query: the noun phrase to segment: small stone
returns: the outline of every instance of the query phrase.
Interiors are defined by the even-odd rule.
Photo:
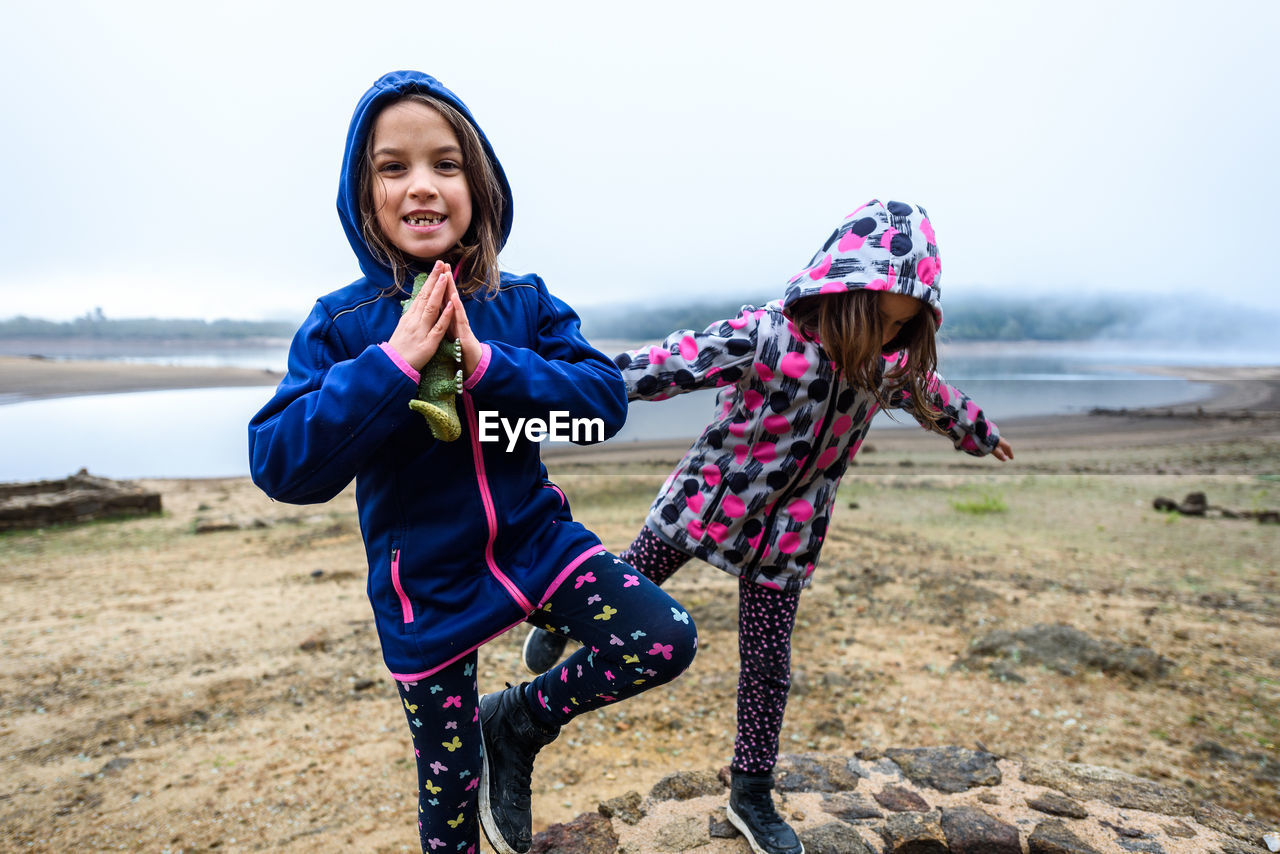
[[[845,757],[821,754],[787,754],[780,756],[774,771],[775,782],[778,792],[838,792],[855,790],[861,777],[850,767],[850,761]]]
[[[659,780],[650,791],[650,796],[654,801],[685,800],[702,796],[723,793],[724,787],[716,774],[709,771],[680,771],[668,775]]]
[[[798,834],[807,854],[876,854],[857,834],[850,831],[848,826],[837,822],[833,822],[811,830],[805,830]]]
[[[908,789],[896,786],[888,786],[873,795],[876,802],[886,809],[895,812],[927,812],[930,808],[926,801],[918,794]]]
[[[1170,836],[1176,838],[1194,838],[1197,834],[1195,830],[1181,821],[1174,821],[1170,823],[1162,825],[1162,829]]]
[[[1022,854],[1021,843],[1017,828],[1000,821],[982,810],[972,807],[959,807],[942,811],[941,823],[951,854]]]
[[[886,854],[948,854],[948,848],[938,812],[934,811],[927,813],[901,813],[890,816],[879,830],[886,843]]]
[[[534,835],[530,854],[613,854],[618,848],[618,839],[608,819],[596,813],[584,813],[566,823],[552,825],[540,833]]]
[[[1055,819],[1040,823],[1028,839],[1028,854],[1102,854],[1098,850],[1085,843],[1073,834],[1062,822]]]
[[[723,839],[734,838],[740,835],[736,827],[728,821],[725,807],[719,807],[708,818],[708,828],[709,836],[713,839]]]
[[[883,818],[883,813],[858,795],[850,793],[841,793],[832,795],[824,795],[822,803],[822,807],[825,812],[845,822],[851,823],[858,820]]]
[[[630,825],[637,824],[645,815],[642,806],[642,797],[638,792],[629,791],[624,794],[599,804],[598,811],[601,815],[607,818],[617,818]]]
[[[119,774],[126,768],[136,761],[129,757],[117,757],[108,761],[98,772],[98,776],[114,776]]]
[[[1033,809],[1051,815],[1075,819],[1082,819],[1088,816],[1088,811],[1076,801],[1063,795],[1052,792],[1047,792],[1037,797],[1027,801],[1027,805]]]
[[[888,758],[898,765],[909,779],[918,785],[931,787],[947,793],[959,793],[978,786],[992,786],[1000,784],[1002,777],[993,754],[954,747],[895,749],[885,751]]]

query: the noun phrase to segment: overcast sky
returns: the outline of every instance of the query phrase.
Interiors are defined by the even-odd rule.
[[[494,144],[515,192],[515,220],[503,267],[542,274],[553,291],[575,305],[635,301],[650,293],[675,297],[777,294],[846,213],[873,196],[918,202],[931,211],[944,261],[944,298],[985,287],[1057,295],[1115,289],[1180,297],[1204,290],[1241,304],[1280,305],[1276,259],[1280,58],[1280,1],[1186,2],[796,2],[742,6],[721,3],[339,2],[22,2],[6,5],[0,51],[4,117],[0,169],[6,209],[0,258],[0,316],[75,317],[100,306],[111,317],[303,318],[316,298],[359,275],[334,209],[343,142],[352,109],[369,84],[385,71],[411,67],[436,75],[467,102]]]

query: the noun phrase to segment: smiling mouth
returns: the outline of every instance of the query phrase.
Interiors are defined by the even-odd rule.
[[[443,215],[439,214],[432,214],[430,215],[408,215],[402,218],[407,224],[414,226],[426,226],[437,225],[443,222],[447,218]]]

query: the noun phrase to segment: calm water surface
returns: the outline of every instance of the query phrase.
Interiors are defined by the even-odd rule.
[[[0,482],[64,477],[84,467],[96,475],[119,478],[241,476],[247,474],[247,421],[271,396],[271,387],[249,387],[94,395],[0,405]],[[1208,360],[1162,350],[1143,353],[1112,348],[1033,345],[955,345],[943,355],[943,372],[948,381],[966,391],[996,421],[1024,416],[1079,413],[1094,407],[1156,406],[1202,399],[1213,391],[1209,384],[1141,374],[1134,365],[1206,364]],[[611,442],[697,437],[714,412],[714,393],[708,390],[661,402],[633,404],[626,426]],[[284,349],[240,354],[187,354],[176,360],[184,364],[233,365],[281,369],[285,357]],[[913,428],[909,417],[897,423],[878,415],[873,430]],[[165,356],[148,356],[135,360],[162,361]]]

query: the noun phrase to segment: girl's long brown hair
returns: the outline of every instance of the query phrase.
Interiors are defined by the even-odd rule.
[[[452,128],[462,149],[463,170],[471,197],[472,217],[469,228],[457,245],[439,259],[450,264],[460,293],[469,294],[483,289],[495,294],[499,284],[498,250],[502,242],[501,223],[505,200],[499,181],[476,129],[459,111],[446,102],[424,93],[412,93],[387,104],[383,109],[404,101],[416,101],[438,112]],[[360,179],[361,232],[374,257],[392,269],[394,287],[383,295],[394,296],[409,292],[408,284],[415,273],[414,261],[385,238],[377,224],[374,206],[374,182],[380,180],[373,166],[373,132],[366,140]]]
[[[937,366],[936,321],[933,312],[922,302],[917,313],[886,346],[881,347],[882,333],[878,291],[853,290],[835,294],[814,295],[796,300],[788,310],[789,316],[804,334],[817,340],[848,385],[873,394],[882,410],[897,404],[907,409],[916,419],[940,432],[937,422],[943,414],[929,403],[928,379]],[[904,350],[898,362],[882,374],[881,356]]]

